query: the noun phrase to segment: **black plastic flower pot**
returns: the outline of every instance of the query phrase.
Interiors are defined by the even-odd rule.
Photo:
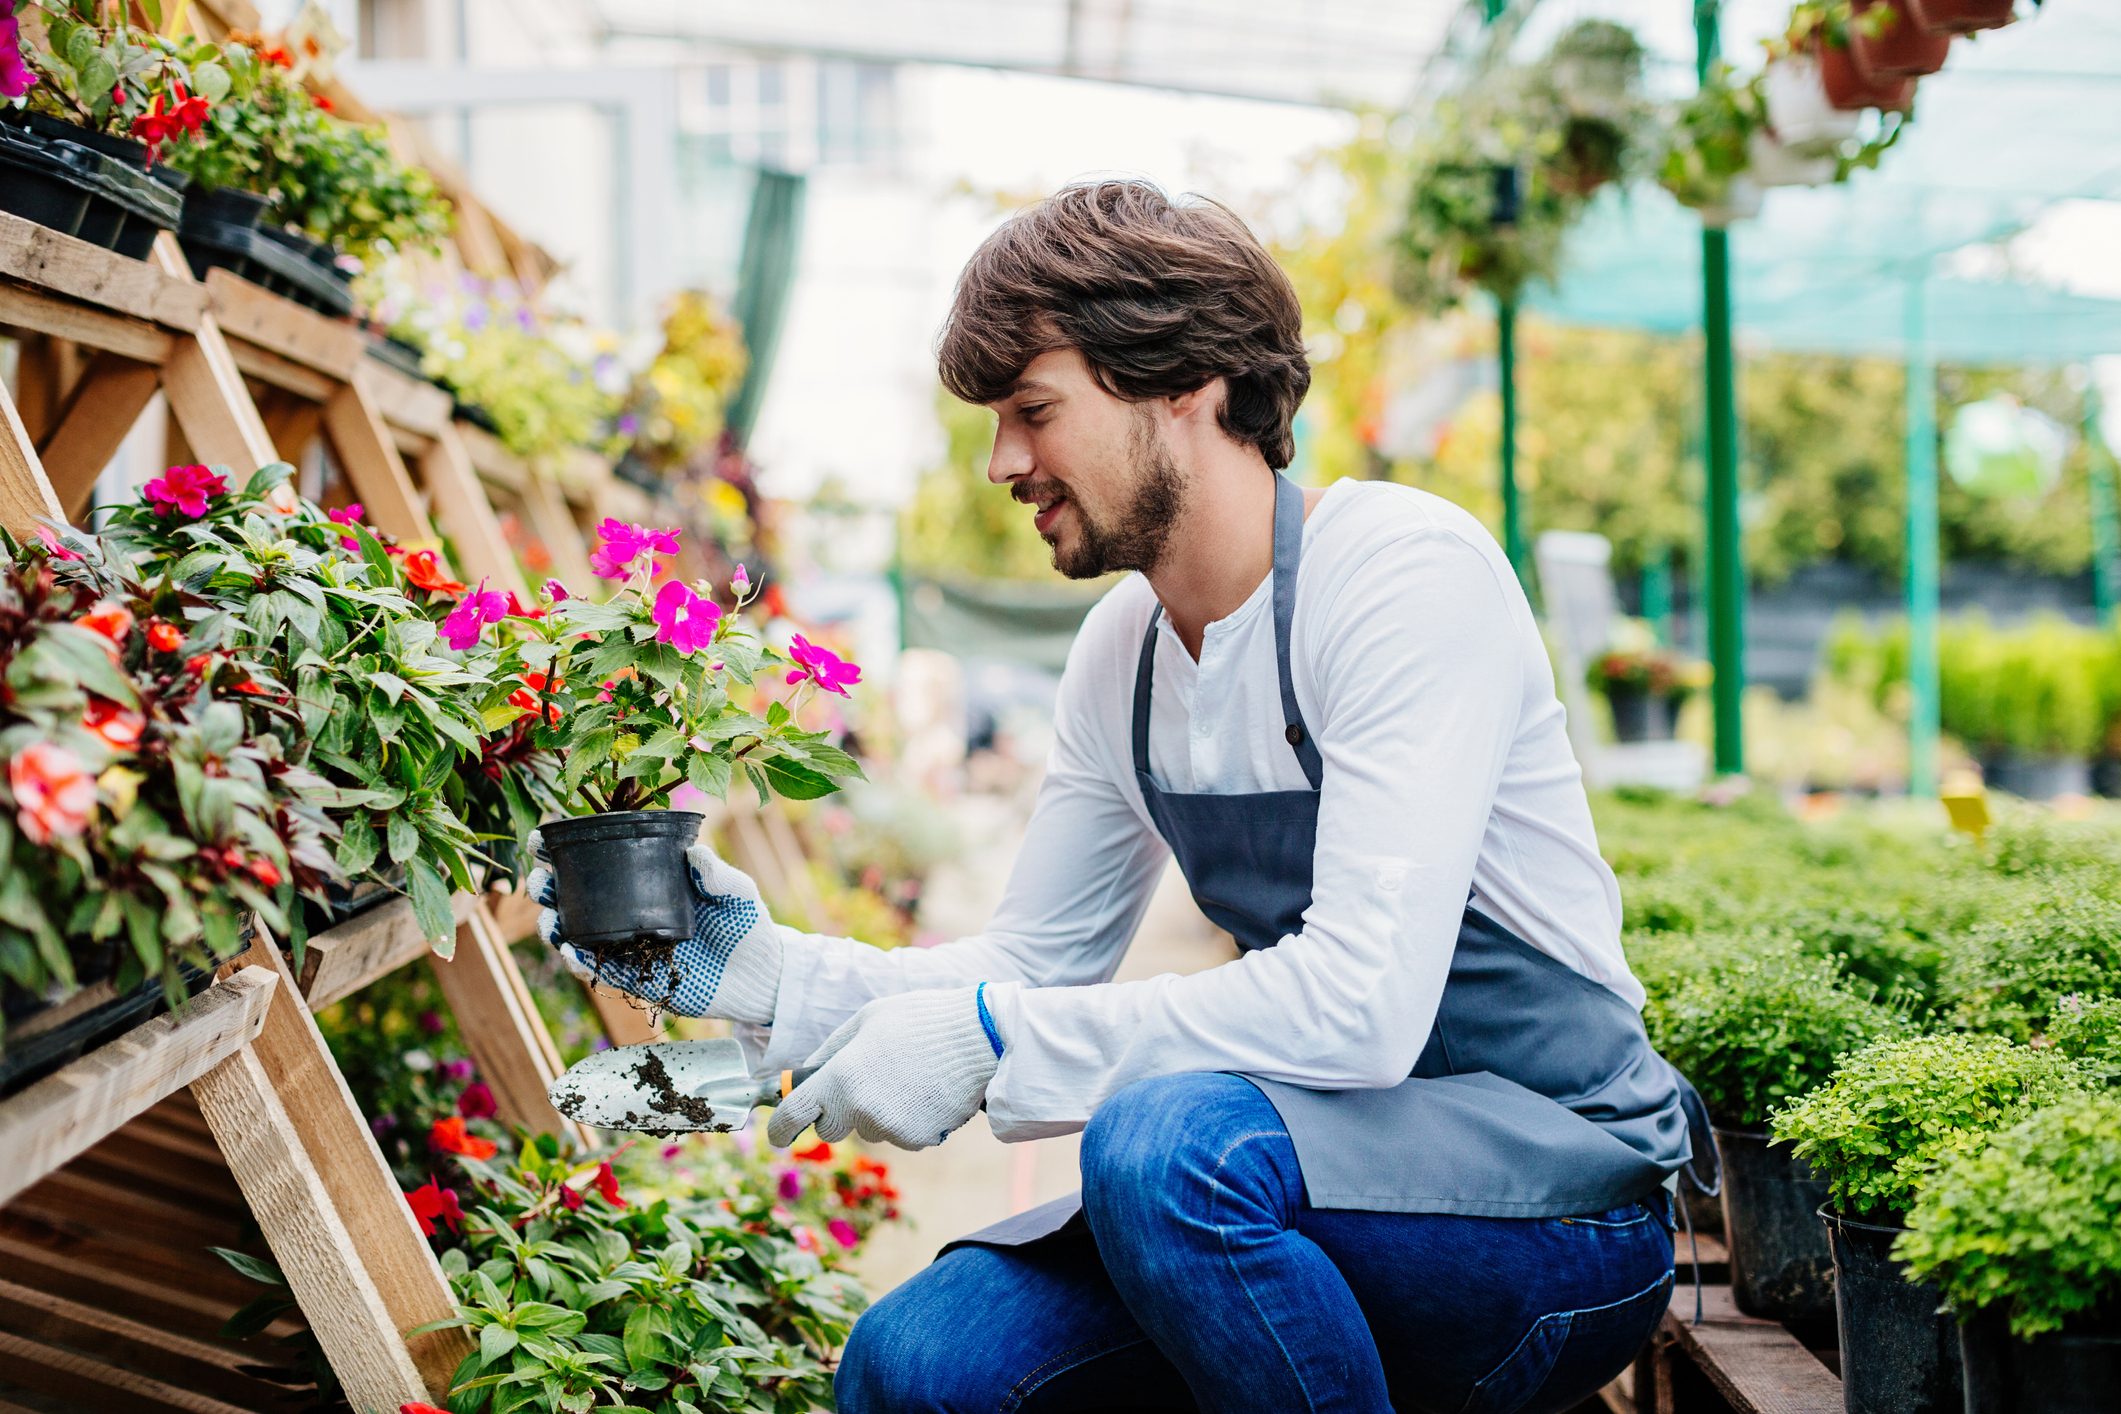
[[[310,308],[338,317],[350,316],[354,307],[350,275],[338,267],[332,248],[266,222],[256,229],[252,257],[269,268],[284,286],[281,292]]]
[[[1816,1214],[1826,1199],[1826,1186],[1782,1143],[1771,1143],[1767,1133],[1716,1128],[1714,1133],[1721,1159],[1726,1246],[1729,1252],[1733,1298],[1741,1311],[1761,1318],[1785,1321],[1826,1321],[1834,1315],[1833,1260]]]
[[[160,231],[177,228],[182,213],[182,198],[177,191],[119,160],[103,154],[89,154],[98,171],[99,186],[82,221],[78,236],[132,259],[144,259]]]
[[[1818,1213],[1833,1257],[1837,1330],[1842,1357],[1844,1402],[1847,1414],[1957,1414],[1963,1402],[1958,1334],[1951,1316],[1941,1313],[1942,1295],[1933,1285],[1909,1282],[1902,1264],[1891,1256],[1890,1248],[1903,1228],[1856,1222],[1822,1207]]]
[[[40,113],[22,112],[13,119],[46,139],[72,142],[143,172],[148,171],[147,146],[138,140],[93,130]]]
[[[268,198],[259,194],[234,188],[225,187],[213,189],[194,189],[185,195],[184,224],[187,229],[195,223],[213,223],[227,228],[250,229],[257,226],[268,204]]]
[[[36,1082],[91,1050],[111,1041],[167,1009],[160,978],[150,979],[122,994],[111,985],[107,965],[95,981],[49,1007],[40,1008],[18,1021],[11,1017],[4,1048],[0,1050],[0,1096],[11,1094]],[[212,971],[181,965],[188,995],[196,995],[212,983]]]
[[[1677,700],[1669,695],[1653,693],[1643,688],[1614,683],[1605,690],[1612,713],[1616,739],[1624,743],[1671,739],[1677,712]]]
[[[1958,1328],[1958,1338],[1963,1364],[1966,1414],[2109,1414],[2121,1405],[2121,1331],[2077,1332],[2068,1328],[2023,1340],[2012,1337],[2002,1307],[1980,1310]]]
[[[76,156],[79,150],[50,143],[30,131],[10,126],[0,128],[0,210],[71,237],[78,232],[95,186],[94,178]]]
[[[2090,774],[2093,793],[2105,798],[2121,798],[2121,755],[2107,755],[2096,759],[2092,764]]]
[[[1992,789],[2003,791],[2028,800],[2049,800],[2059,796],[2089,794],[2091,787],[2090,763],[2082,757],[2003,751],[1984,756],[1982,764],[1983,781]]]
[[[422,369],[423,355],[419,348],[405,341],[386,335],[373,335],[368,352],[372,357],[409,377],[417,379],[424,377]]]
[[[660,810],[610,813],[557,820],[540,827],[544,851],[553,873],[561,935],[571,944],[651,965],[667,960],[670,949],[693,934],[695,900],[685,853],[697,839],[704,817],[694,811]]]

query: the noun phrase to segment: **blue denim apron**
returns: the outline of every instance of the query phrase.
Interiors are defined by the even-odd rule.
[[[1551,1217],[1600,1212],[1647,1198],[1696,1154],[1714,1163],[1705,1109],[1683,1077],[1652,1048],[1637,1011],[1613,991],[1527,943],[1467,904],[1433,1030],[1408,1079],[1390,1088],[1327,1091],[1255,1079],[1288,1128],[1313,1207],[1503,1217]],[[1287,739],[1310,785],[1307,789],[1234,794],[1169,793],[1155,783],[1148,764],[1151,690],[1159,610],[1152,615],[1140,656],[1132,716],[1133,767],[1149,815],[1175,855],[1197,904],[1247,952],[1300,932],[1311,895],[1322,758],[1297,706],[1289,650],[1304,521],[1303,495],[1286,477],[1277,475],[1273,591],[1279,683]],[[962,1241],[1011,1247],[1057,1232],[1080,1208],[1072,1195],[1017,1215]]]

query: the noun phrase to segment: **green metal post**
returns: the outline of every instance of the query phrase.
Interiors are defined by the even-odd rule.
[[[1505,551],[1521,582],[1525,579],[1526,554],[1522,502],[1517,475],[1516,301],[1504,300],[1498,305],[1498,356],[1500,391],[1500,484]]]
[[[1707,574],[1705,578],[1709,655],[1713,671],[1714,762],[1717,773],[1742,773],[1745,768],[1742,709],[1745,682],[1743,621],[1745,581],[1740,538],[1738,444],[1728,238],[1725,230],[1705,226],[1702,232],[1706,401],[1705,502]],[[1697,75],[1704,80],[1719,53],[1719,0],[1696,0]]]
[[[1936,796],[1940,719],[1939,621],[1940,599],[1937,390],[1934,361],[1927,334],[1927,288],[1920,275],[1909,284],[1905,314],[1906,450],[1907,501],[1905,590],[1910,628],[1909,665],[1911,704],[1909,731],[1909,792],[1916,797]]]
[[[2111,618],[2121,603],[2121,553],[2121,494],[2117,494],[2116,466],[2102,437],[2100,411],[2095,385],[2087,388],[2083,424],[2088,463],[2091,518],[2094,600],[2101,623]]]
[[[1643,618],[1649,622],[1660,645],[1670,647],[1673,642],[1672,626],[1673,598],[1671,553],[1668,547],[1661,547],[1649,560],[1642,570],[1641,610]]]

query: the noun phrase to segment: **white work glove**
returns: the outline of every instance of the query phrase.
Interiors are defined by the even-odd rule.
[[[667,967],[639,968],[612,960],[599,961],[595,948],[577,949],[560,934],[552,872],[541,862],[529,875],[528,889],[542,908],[538,921],[539,937],[555,948],[576,976],[625,992],[678,1015],[721,1018],[768,1026],[774,1017],[783,963],[783,928],[770,918],[754,880],[703,845],[695,845],[686,852],[696,898],[692,939],[673,948],[672,962],[678,975],[674,988]],[[542,862],[542,842],[534,831],[530,841]]]
[[[854,1132],[867,1142],[884,1141],[912,1151],[938,1144],[976,1112],[999,1063],[1001,1037],[982,1010],[979,987],[915,990],[872,1000],[836,1030],[808,1061],[821,1068],[779,1104],[768,1126],[769,1143],[785,1148],[814,1123],[820,1140],[837,1141]]]

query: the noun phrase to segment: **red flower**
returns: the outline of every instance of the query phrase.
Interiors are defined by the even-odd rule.
[[[185,668],[187,672],[195,676],[201,676],[211,666],[214,654],[208,653],[202,653],[188,658],[185,663]]]
[[[267,888],[276,888],[282,881],[282,876],[278,868],[270,859],[260,856],[250,860],[247,866],[248,871],[258,883]]]
[[[497,1152],[498,1146],[495,1142],[466,1133],[466,1120],[460,1116],[452,1116],[434,1121],[430,1133],[430,1146],[437,1150],[479,1160],[491,1159]]]
[[[629,1205],[620,1193],[615,1175],[609,1162],[605,1160],[591,1180],[591,1185],[611,1206],[623,1208]]]
[[[102,697],[92,695],[82,725],[107,745],[118,750],[129,750],[138,744],[144,731],[145,718],[142,713]]]
[[[791,1156],[798,1160],[820,1163],[830,1162],[833,1155],[832,1147],[828,1142],[820,1141],[805,1149],[791,1151]]]
[[[234,690],[240,694],[258,696],[273,696],[272,691],[253,680],[247,680],[235,685]]]
[[[441,1187],[437,1179],[431,1177],[429,1183],[405,1194],[407,1202],[420,1226],[423,1235],[433,1237],[437,1233],[436,1219],[444,1220],[452,1231],[460,1231],[462,1212],[457,1194],[452,1190]]]
[[[412,1401],[401,1404],[399,1414],[449,1414],[449,1411],[427,1403],[418,1401]]]
[[[509,617],[519,617],[537,619],[544,617],[546,611],[541,608],[531,608],[524,605],[515,591],[511,589],[506,592],[507,613]]]
[[[17,823],[26,837],[41,846],[56,837],[75,838],[85,831],[96,804],[96,783],[73,753],[51,742],[35,741],[22,748],[8,764],[10,786],[17,805]]]
[[[181,649],[184,639],[182,631],[170,623],[158,619],[150,622],[146,633],[150,647],[158,652],[175,653]]]
[[[226,478],[202,465],[170,467],[163,476],[149,481],[143,488],[143,498],[154,507],[157,516],[166,516],[174,509],[189,517],[196,518],[206,514],[208,499],[228,491]]]
[[[570,1211],[580,1210],[584,1202],[583,1194],[563,1183],[559,1187],[559,1194],[564,1206]]]
[[[102,635],[114,645],[120,645],[133,628],[135,620],[131,611],[122,604],[106,601],[97,605],[79,619],[77,623]]]
[[[404,555],[404,567],[407,578],[414,586],[436,593],[461,594],[467,587],[464,583],[448,578],[440,563],[438,551],[432,549],[422,549]]]
[[[327,113],[334,112],[335,108],[333,103],[327,96],[319,94],[314,96],[313,101],[316,108]]]
[[[482,1081],[473,1081],[461,1092],[456,1104],[457,1112],[466,1119],[483,1119],[495,1117],[497,1108],[491,1089]]]

